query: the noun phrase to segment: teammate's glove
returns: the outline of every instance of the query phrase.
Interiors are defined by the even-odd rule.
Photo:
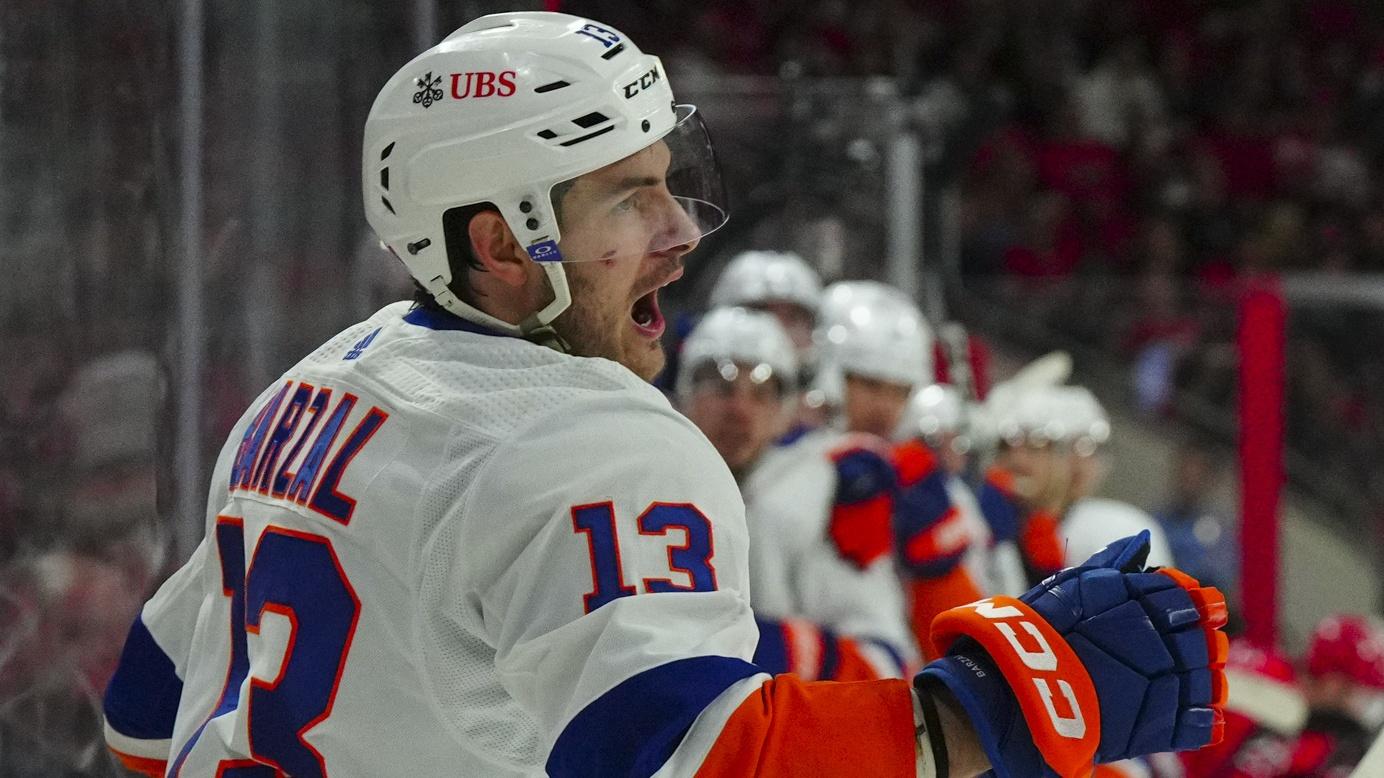
[[[926,666],[913,683],[923,695],[936,683],[945,686],[967,712],[998,778],[1060,775],[1066,778],[1090,775],[1093,764],[1157,752],[1194,749],[1219,741],[1224,727],[1226,637],[1219,630],[1226,622],[1226,606],[1221,593],[1174,569],[1145,570],[1149,532],[1115,542],[1082,564],[1051,577],[1019,598],[996,597],[946,611],[933,621],[931,637],[942,658]]]

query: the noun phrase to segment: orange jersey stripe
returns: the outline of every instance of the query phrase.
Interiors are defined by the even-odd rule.
[[[125,769],[137,774],[154,778],[163,778],[167,765],[167,760],[143,757],[127,754],[111,748],[111,752],[119,761]]]
[[[782,675],[768,681],[746,699],[731,716],[696,775],[700,778],[719,776],[757,776],[764,778],[799,776],[823,777],[871,775],[902,777],[917,774],[912,693],[907,681],[897,679],[852,683],[804,682],[791,675]]]

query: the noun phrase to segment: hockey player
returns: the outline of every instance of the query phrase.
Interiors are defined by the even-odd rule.
[[[995,464],[978,493],[981,507],[997,539],[1017,542],[1030,585],[1083,558],[1079,554],[1125,532],[1150,531],[1153,557],[1161,565],[1171,565],[1171,556],[1161,530],[1147,514],[1123,503],[1087,496],[1098,482],[1103,466],[1096,454],[1109,435],[1109,424],[1094,397],[1081,386],[1025,386],[998,405],[994,422],[999,441]]]
[[[1143,571],[1144,538],[1129,538],[1025,595],[952,610],[938,619],[932,636],[948,653],[913,680],[805,683],[790,674],[771,678],[749,662],[758,636],[750,608],[744,509],[730,472],[701,434],[646,382],[663,365],[658,289],[679,277],[683,256],[723,220],[709,145],[695,112],[675,106],[662,65],[613,28],[564,14],[512,13],[478,18],[409,63],[386,84],[366,120],[363,179],[368,221],[423,289],[417,305],[393,304],[331,339],[266,389],[234,427],[212,473],[204,542],[141,610],[105,698],[107,740],[137,770],[174,776],[615,775],[974,775],[991,766],[1002,776],[1086,775],[1092,762],[1146,751],[1198,747],[1215,739],[1223,696],[1221,600],[1182,574]]]
[[[1377,618],[1338,614],[1322,619],[1312,633],[1304,663],[1306,671],[1303,683],[1309,708],[1309,713],[1286,775],[1295,778],[1347,776],[1362,759],[1384,720],[1384,627]]]
[[[934,616],[950,607],[978,599],[982,594],[961,563],[971,540],[964,518],[953,503],[947,487],[948,475],[931,449],[912,436],[893,446],[886,444],[897,432],[913,391],[932,382],[933,341],[930,329],[915,305],[900,291],[876,282],[852,281],[833,284],[825,292],[818,337],[821,358],[818,382],[830,404],[837,407],[837,425],[849,433],[845,447],[833,441],[831,430],[821,431],[803,441],[806,446],[831,441],[837,465],[840,496],[833,523],[835,535],[849,537],[851,546],[879,554],[892,546],[899,564],[915,638],[926,655],[932,648],[926,636]]]
[[[817,315],[822,299],[822,285],[818,273],[796,252],[753,250],[740,253],[729,262],[718,277],[710,295],[710,303],[713,308],[741,306],[765,311],[776,317],[794,345],[800,365],[811,365],[813,356],[813,336]]]
[[[903,600],[891,557],[886,552],[862,565],[844,556],[830,533],[837,479],[832,460],[816,451],[805,457],[803,447],[772,445],[789,417],[796,398],[796,356],[791,342],[774,315],[740,308],[725,308],[709,311],[684,343],[677,395],[684,413],[704,432],[735,475],[745,501],[750,543],[749,576],[760,637],[753,663],[770,672],[791,671],[806,679],[854,679],[904,676],[917,660],[911,634],[903,618]]]
[[[795,252],[753,250],[737,254],[720,273],[709,297],[712,308],[740,306],[763,311],[774,315],[790,338],[796,351],[800,384],[807,388],[816,369],[814,330],[822,300],[822,285],[818,272]],[[786,432],[784,442],[789,443],[811,430],[822,426],[826,421],[821,394],[809,390],[800,393],[793,420]]]
[[[1170,567],[1176,563],[1162,527],[1150,514],[1124,501],[1092,496],[1105,478],[1108,468],[1105,451],[1111,432],[1108,415],[1093,393],[1083,386],[1063,386],[1052,389],[1053,417],[1060,422],[1069,464],[1070,482],[1059,528],[1067,564],[1076,564],[1116,539],[1148,530],[1151,541],[1150,564]]]
[[[1013,544],[997,545],[971,486],[965,479],[975,442],[968,419],[971,413],[955,388],[947,384],[933,384],[915,392],[906,409],[895,438],[902,442],[917,440],[934,452],[941,467],[946,473],[946,490],[967,531],[969,545],[962,558],[963,568],[984,594],[1022,592],[1026,587],[1021,560]]]

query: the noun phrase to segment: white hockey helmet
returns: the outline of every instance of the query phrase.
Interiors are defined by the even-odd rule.
[[[1071,431],[1062,418],[1059,387],[1038,385],[1018,388],[1006,398],[1005,402],[994,407],[993,423],[995,432],[1000,440],[1010,445],[1017,445],[1025,443],[1065,443],[1071,438]]]
[[[1025,441],[1048,442],[1073,445],[1079,453],[1090,455],[1110,438],[1110,424],[1104,410],[1091,392],[1082,386],[1033,386],[1022,388],[1007,406],[999,410],[996,419],[997,431],[1001,439],[1013,444]]]
[[[816,317],[822,298],[822,284],[818,274],[798,253],[754,250],[739,253],[722,270],[710,294],[710,303],[713,307],[736,306],[752,306],[775,302],[787,302],[800,306]]]
[[[776,318],[771,314],[741,307],[716,308],[705,315],[683,343],[676,389],[678,396],[684,400],[692,395],[697,370],[708,363],[715,366],[722,378],[733,381],[741,369],[735,364],[750,366],[750,379],[759,384],[773,378],[779,380],[785,397],[791,396],[796,388],[798,363],[793,344]]]
[[[902,417],[895,438],[903,440],[921,437],[931,441],[942,435],[960,433],[967,426],[966,407],[959,391],[951,385],[938,383],[923,387],[912,395]]]
[[[672,199],[655,207],[631,209],[652,235],[649,254],[699,239],[723,224],[728,213],[708,134],[693,107],[676,105],[659,58],[644,54],[618,30],[575,16],[544,11],[490,14],[472,21],[405,65],[382,87],[366,121],[363,151],[363,195],[368,222],[421,286],[450,312],[504,332],[523,334],[547,325],[570,304],[556,210],[550,196],[554,186],[621,160],[662,140],[672,154],[665,180]],[[556,299],[519,326],[496,319],[459,300],[447,285],[453,280],[443,230],[443,213],[455,207],[493,203],[531,259],[543,265]]]
[[[933,381],[933,338],[931,329],[915,304],[902,291],[873,281],[851,281],[834,283],[825,290],[816,339],[822,362],[822,373],[838,371],[840,375],[835,380],[842,381],[847,373],[917,387]],[[832,378],[823,377],[823,390],[828,390]]]
[[[1082,386],[1065,386],[1060,388],[1059,404],[1066,426],[1070,427],[1071,442],[1078,453],[1087,456],[1094,454],[1100,447],[1109,441],[1111,434],[1111,425],[1105,409],[1090,390]]]

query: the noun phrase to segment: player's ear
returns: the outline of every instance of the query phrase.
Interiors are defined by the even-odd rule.
[[[533,269],[531,261],[499,212],[487,210],[478,213],[471,218],[468,227],[468,234],[475,260],[492,276],[506,285],[517,287],[524,285]]]

